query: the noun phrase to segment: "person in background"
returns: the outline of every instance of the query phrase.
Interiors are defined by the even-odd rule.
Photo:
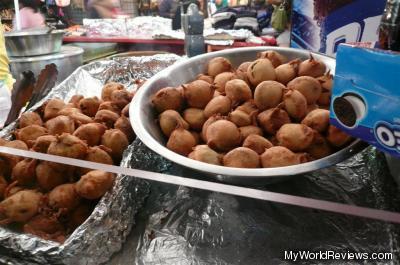
[[[38,11],[38,6],[36,1],[34,0],[19,0],[20,10],[20,16],[21,30],[25,29],[38,28],[45,27],[45,19],[43,15]],[[13,28],[16,29],[16,22],[14,17],[13,24]]]
[[[114,18],[119,14],[120,10],[119,2],[115,0],[89,0],[87,4],[88,14],[89,12],[89,17],[94,19],[97,18]]]
[[[220,8],[228,7],[229,5],[229,1],[227,0],[215,0],[215,4],[217,9],[222,9]]]
[[[159,14],[161,17],[170,18],[174,18],[176,14],[176,12],[179,6],[179,0],[161,0],[158,7],[159,13]]]
[[[57,20],[56,28],[66,28],[73,25],[73,23],[71,17],[71,11],[70,6],[63,7],[59,7],[55,5],[48,5],[46,11],[48,19],[49,18],[55,19],[56,22]]]
[[[7,55],[5,46],[5,42],[2,23],[0,19],[0,128],[2,127],[7,118],[8,113],[11,108],[11,100],[10,91],[12,87],[14,81],[10,73],[9,68],[9,61]]]

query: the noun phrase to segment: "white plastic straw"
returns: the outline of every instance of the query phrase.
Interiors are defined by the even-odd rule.
[[[17,31],[21,30],[20,15],[19,8],[19,4],[18,0],[14,0],[15,13],[16,29]]]

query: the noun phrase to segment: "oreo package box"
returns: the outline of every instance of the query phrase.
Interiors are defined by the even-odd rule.
[[[370,47],[374,47],[378,40],[378,29],[386,2],[386,0],[293,0],[291,35],[291,47],[300,48],[322,53],[331,56],[335,56],[338,48],[338,45],[342,43],[362,43],[366,46]]]
[[[331,124],[341,129],[354,137],[359,138],[394,156],[400,157],[400,53],[391,52],[382,50],[357,47],[349,45],[339,45],[336,61],[336,70],[334,80],[330,113]]]

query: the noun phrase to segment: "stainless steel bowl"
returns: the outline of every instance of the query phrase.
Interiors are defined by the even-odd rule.
[[[12,74],[15,79],[20,80],[20,74],[25,71],[32,71],[37,78],[40,73],[46,66],[48,64],[54,63],[57,67],[58,73],[56,84],[60,83],[64,80],[74,71],[83,64],[83,55],[84,51],[82,48],[71,46],[62,46],[61,50],[58,53],[39,56],[27,57],[10,57],[10,69]]]
[[[9,32],[4,34],[5,38],[6,49],[9,56],[13,57],[32,56],[44,55],[49,54],[56,53],[60,52],[64,35],[64,31],[58,30],[53,31],[48,34],[48,30],[36,30],[34,31],[23,31]]]
[[[312,171],[330,166],[338,163],[354,155],[366,147],[366,145],[357,139],[345,148],[327,157],[315,161],[293,166],[274,168],[266,168],[248,169],[224,167],[205,163],[187,158],[172,151],[165,147],[166,140],[160,130],[156,120],[156,114],[151,105],[151,96],[162,88],[169,86],[178,86],[194,79],[200,73],[204,71],[206,63],[211,59],[215,57],[222,56],[228,58],[235,67],[246,61],[255,60],[257,52],[268,50],[273,50],[277,51],[291,59],[299,58],[304,59],[309,58],[310,52],[302,50],[288,48],[268,47],[256,47],[252,48],[242,48],[219,51],[198,56],[179,62],[159,73],[149,80],[138,90],[130,107],[130,117],[131,123],[136,134],[144,144],[154,151],[172,161],[179,164],[202,172],[209,176],[224,182],[246,184],[258,184],[280,180],[287,176],[291,176]],[[323,55],[311,53],[315,58],[323,61],[333,74],[335,69],[335,59]]]

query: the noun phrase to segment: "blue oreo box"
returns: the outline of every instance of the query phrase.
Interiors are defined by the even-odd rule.
[[[336,66],[330,111],[330,116],[331,124],[339,128],[353,136],[359,138],[396,157],[400,157],[400,53],[358,47],[341,44],[338,49]]]
[[[331,56],[336,56],[338,45],[342,43],[358,43],[360,42],[369,47],[374,47],[378,39],[378,29],[386,2],[386,0],[304,0],[293,0],[291,35],[291,47],[297,48],[301,48],[322,53]]]

